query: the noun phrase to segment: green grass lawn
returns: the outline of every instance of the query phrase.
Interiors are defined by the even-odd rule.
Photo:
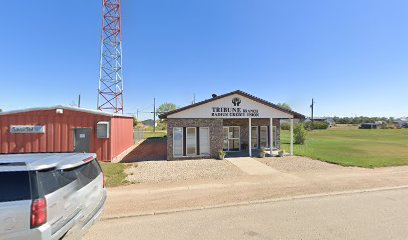
[[[101,166],[105,176],[106,184],[107,187],[114,187],[126,184],[128,183],[126,179],[127,175],[124,171],[128,166],[128,164],[120,163],[111,163],[99,162]]]
[[[159,131],[153,132],[154,131],[150,132],[144,132],[144,137],[145,139],[150,138],[161,138],[166,136],[167,134],[167,132],[165,131]]]
[[[408,129],[376,129],[372,130],[358,129],[356,127],[349,126],[345,127],[337,127],[327,130],[316,130],[308,133],[305,145],[294,145],[294,154],[333,163],[339,164],[345,166],[355,166],[371,168],[378,167],[393,166],[408,165]],[[282,148],[289,153],[289,131],[281,131]]]

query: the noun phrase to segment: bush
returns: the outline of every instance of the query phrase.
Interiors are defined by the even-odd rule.
[[[308,122],[306,122],[304,127],[307,129],[324,129],[328,129],[329,125],[330,124],[326,122],[314,121],[312,125],[312,122],[310,121]],[[312,127],[313,125],[313,128]]]
[[[296,126],[294,128],[294,140],[295,144],[304,144],[304,141],[305,143],[307,133],[303,123],[298,123],[300,124],[296,124]]]
[[[281,130],[290,130],[290,123],[286,122],[282,122],[284,123],[281,123]]]
[[[384,125],[383,129],[397,129],[397,127],[393,124],[389,124],[385,126]]]
[[[266,151],[265,147],[261,147],[259,152],[259,156],[260,158],[264,158],[266,155]]]
[[[224,160],[225,156],[226,156],[226,152],[222,149],[218,151],[218,155],[220,160]]]

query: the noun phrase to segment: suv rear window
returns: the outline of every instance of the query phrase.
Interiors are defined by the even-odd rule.
[[[0,172],[0,202],[18,201],[23,200],[27,200],[31,199],[30,181],[29,176],[29,172],[25,171],[11,171],[9,172]]]
[[[101,169],[99,165],[95,159],[78,167],[70,169],[51,169],[39,171],[37,173],[38,190],[38,194],[43,196],[51,193],[77,180],[77,189],[80,189],[85,186],[96,178],[101,173]]]

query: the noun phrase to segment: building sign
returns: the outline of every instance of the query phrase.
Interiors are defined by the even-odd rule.
[[[11,125],[10,128],[10,133],[16,134],[21,133],[45,133],[45,126],[39,126],[21,125]]]
[[[231,102],[233,106],[229,107],[212,107],[212,111],[211,116],[214,117],[259,117],[259,110],[256,108],[250,108],[252,109],[247,108],[243,108],[239,107],[242,101],[239,97],[234,97]]]

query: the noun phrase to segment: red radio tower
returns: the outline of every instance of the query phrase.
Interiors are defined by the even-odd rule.
[[[103,12],[102,27],[101,48],[100,71],[97,106],[97,109],[103,111],[108,111],[116,113],[121,112],[123,115],[123,86],[122,63],[122,32],[120,6],[120,0],[103,0]]]

